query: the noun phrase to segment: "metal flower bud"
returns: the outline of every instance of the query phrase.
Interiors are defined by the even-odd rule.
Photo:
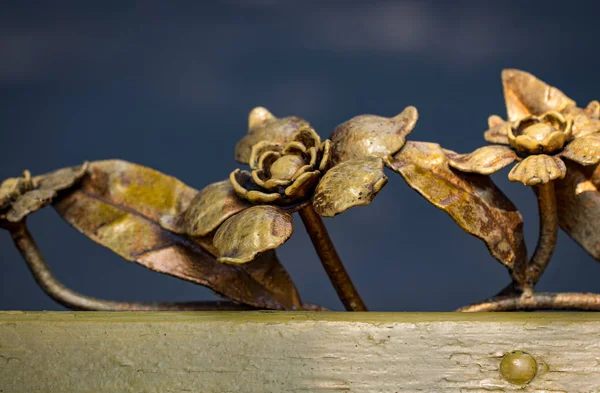
[[[541,116],[529,115],[522,118],[514,123],[506,123],[508,140],[510,145],[521,154],[530,154],[553,153],[562,149],[572,136],[572,131],[573,121],[565,119],[562,115],[557,112],[551,111],[546,113]]]
[[[50,204],[60,191],[66,190],[71,187],[85,175],[87,168],[87,161],[83,165],[72,167],[62,169],[32,178],[30,172],[25,170],[22,177],[5,179],[0,185],[0,225],[4,222],[12,223],[21,221],[28,215]]]

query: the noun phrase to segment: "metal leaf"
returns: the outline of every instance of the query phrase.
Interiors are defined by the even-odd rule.
[[[577,138],[570,142],[560,154],[561,156],[585,166],[598,164],[600,161],[600,132],[595,133]]]
[[[214,183],[207,186],[199,192],[196,195],[190,203],[189,208],[182,213],[176,216],[162,216],[159,222],[164,228],[174,232],[185,234],[192,236],[205,236],[212,232],[228,218],[251,206],[245,199],[239,198],[232,185],[228,179],[223,181]]]
[[[477,149],[471,153],[465,154],[459,154],[453,151],[444,149],[444,152],[448,158],[450,166],[463,172],[468,172],[477,173],[485,175],[489,175],[494,173],[505,167],[513,162],[517,159],[517,155],[513,150],[506,146],[498,145],[489,145]]]
[[[361,159],[373,157],[383,158],[398,152],[405,142],[405,138],[414,128],[418,119],[418,112],[415,107],[409,106],[396,116],[389,118],[373,115],[363,115],[357,116],[337,126],[332,133],[330,137],[332,149],[332,165],[336,165],[344,161],[355,159]]]
[[[509,121],[515,121],[527,115],[531,114],[539,116],[548,111],[555,111],[560,112],[571,106],[575,106],[575,102],[558,89],[549,85],[527,72],[514,69],[505,69],[502,73],[502,81],[507,112]]]
[[[409,185],[435,206],[445,211],[467,232],[483,240],[492,255],[499,261],[509,268],[524,261],[527,255],[522,230],[523,224],[521,215],[512,203],[495,185],[489,177],[477,174],[462,173],[449,167],[447,158],[438,144],[409,141],[400,152],[391,159],[388,164],[391,168],[402,175]]]
[[[215,234],[214,243],[218,251],[219,261],[231,264],[242,264],[250,262],[258,255],[264,252],[278,247],[287,241],[293,232],[292,217],[290,213],[278,207],[266,205],[257,205],[241,212],[227,220],[221,225]]]
[[[592,167],[584,167],[569,161],[565,161],[567,168],[567,173],[564,179],[556,181],[556,194],[560,227],[567,233],[591,255],[600,262],[600,166]]]
[[[329,170],[323,177],[317,187],[314,194],[313,206],[319,215],[327,217],[332,217],[352,207],[362,205],[369,205],[388,180],[384,173],[384,168],[383,161],[378,158],[370,158],[368,159],[357,159],[345,161]]]
[[[134,261],[150,269],[200,284],[236,301],[256,307],[274,309],[295,309],[301,307],[299,296],[292,281],[273,253],[264,254],[261,260],[243,267],[218,263],[214,255],[215,251],[210,238],[189,238],[163,229],[158,223],[161,216],[181,214],[187,207],[198,192],[176,179],[149,168],[123,161],[112,160],[91,163],[88,172],[81,185],[55,202],[55,208],[64,219],[92,240],[110,249],[127,260]]]

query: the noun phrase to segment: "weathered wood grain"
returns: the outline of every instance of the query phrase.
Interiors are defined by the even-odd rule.
[[[352,313],[268,312],[140,313],[0,312],[0,392],[317,392],[334,391],[367,392],[600,392],[600,314],[582,313],[463,314],[455,313]],[[498,370],[502,355],[513,350],[524,350],[533,355],[539,364],[538,375],[526,386],[511,385],[503,379]]]

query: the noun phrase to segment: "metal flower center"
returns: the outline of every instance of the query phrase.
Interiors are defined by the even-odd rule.
[[[527,135],[533,138],[537,141],[541,142],[551,134],[556,131],[557,131],[552,125],[543,123],[539,123],[530,126],[524,129],[521,133],[521,135]]]
[[[513,126],[507,125],[508,129],[507,133],[510,145],[516,149],[520,153],[528,155],[535,154],[545,154],[554,153],[561,150],[570,139],[572,135],[572,121],[564,118],[561,114],[553,112],[549,112],[539,117],[533,116],[527,116],[517,122]]]
[[[270,169],[271,177],[276,179],[285,180],[290,180],[293,176],[301,167],[305,165],[304,161],[301,156],[295,155],[284,155],[276,160],[271,166]]]

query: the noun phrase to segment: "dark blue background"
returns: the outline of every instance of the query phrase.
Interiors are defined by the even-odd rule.
[[[198,188],[225,178],[238,164],[233,161],[233,144],[246,133],[248,110],[262,104],[278,116],[296,115],[307,118],[324,137],[338,124],[358,114],[394,115],[410,104],[419,108],[420,119],[409,139],[434,142],[464,153],[485,144],[482,135],[490,113],[505,115],[500,79],[501,68],[523,68],[561,89],[583,106],[600,95],[598,6],[593,1],[431,1],[310,4],[304,1],[253,0],[244,2],[160,2],[156,1],[120,2],[1,2],[0,20],[0,178],[19,175],[26,167],[36,174],[88,160],[119,158],[153,167]],[[325,222],[354,281],[372,310],[449,310],[491,295],[509,282],[505,269],[489,255],[482,242],[464,233],[446,214],[431,206],[405,184],[401,177],[390,172],[390,181],[371,206],[353,209]],[[77,233],[50,208],[30,217],[30,227],[55,274],[70,287],[90,295],[121,300],[193,300],[214,298],[210,290],[154,272],[123,260]],[[298,219],[294,236],[279,251],[280,258],[295,280],[304,300],[340,310],[341,306]],[[556,253],[538,288],[555,291],[600,291],[600,266],[566,235],[561,232]],[[38,288],[6,233],[0,233],[0,309],[61,309]],[[506,169],[493,177],[522,211],[530,253],[537,238],[537,209],[532,191],[521,185],[508,182]]]

